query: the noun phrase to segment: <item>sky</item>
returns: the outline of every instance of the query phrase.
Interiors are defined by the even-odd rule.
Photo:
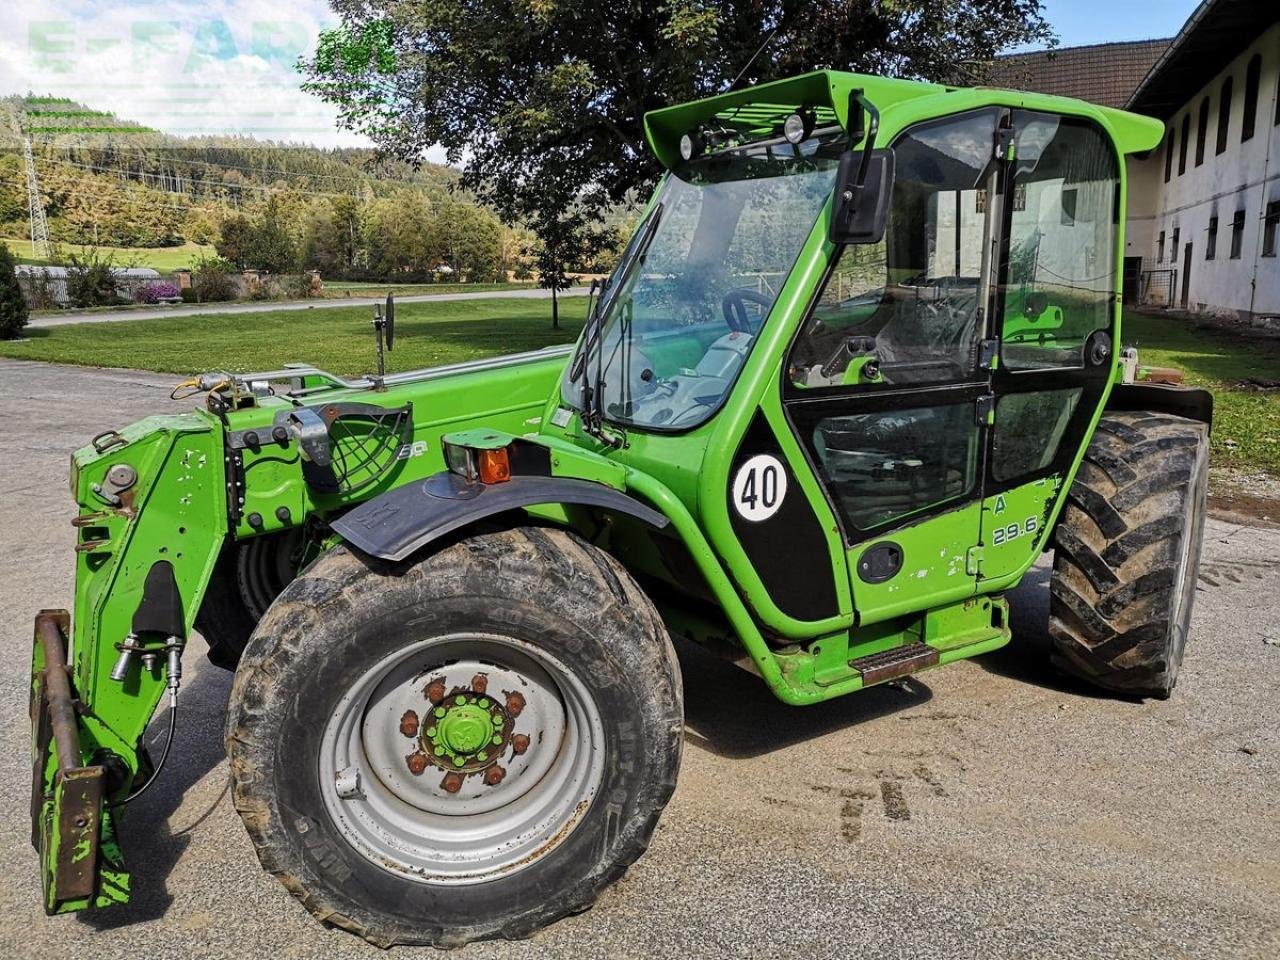
[[[312,51],[318,32],[335,21],[324,0],[0,0],[0,96],[14,94],[62,96],[169,133],[184,135],[231,133],[332,147],[364,145],[361,137],[337,129],[334,110],[299,88],[300,77],[293,67],[298,57]],[[1064,46],[1174,35],[1197,4],[1197,0],[1046,0],[1045,9]],[[428,158],[439,161],[443,154],[436,150]]]

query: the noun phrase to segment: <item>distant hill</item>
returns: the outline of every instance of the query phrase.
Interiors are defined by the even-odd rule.
[[[431,198],[443,198],[459,178],[456,169],[427,163],[415,170],[407,164],[378,162],[369,150],[333,149],[240,137],[175,137],[65,98],[28,96],[0,99],[0,236],[28,236],[26,181],[18,131],[31,138],[52,239],[56,243],[151,247],[212,242],[221,222],[238,212],[250,213],[270,196],[284,191],[301,198],[353,198],[362,203],[410,190]],[[472,203],[467,196],[454,194],[453,200]]]

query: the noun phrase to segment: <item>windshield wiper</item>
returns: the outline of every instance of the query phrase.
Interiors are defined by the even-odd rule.
[[[658,203],[653,208],[633,248],[633,253],[616,274],[616,284],[613,277],[607,281],[596,302],[583,343],[583,348],[570,371],[570,382],[575,382],[584,372],[593,348],[596,352],[596,373],[589,387],[584,376],[582,411],[583,428],[588,434],[616,446],[622,442],[604,434],[604,375],[606,368],[603,357],[605,320],[617,300],[628,288],[636,266],[643,261],[656,234],[663,210],[663,203]],[[631,331],[620,329],[619,336],[629,336]],[[605,307],[606,295],[611,294]]]

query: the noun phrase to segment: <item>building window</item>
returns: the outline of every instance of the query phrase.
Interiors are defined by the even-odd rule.
[[[1179,176],[1184,174],[1186,169],[1188,149],[1188,144],[1190,137],[1190,113],[1184,115],[1181,127],[1181,141],[1179,151],[1179,155],[1178,172]]]
[[[1078,190],[1073,188],[1071,189],[1063,189],[1061,196],[1062,202],[1060,220],[1061,225],[1070,226],[1075,224],[1078,195]]]
[[[1255,130],[1255,124],[1258,105],[1261,68],[1261,54],[1255,54],[1249,62],[1246,72],[1244,100],[1244,113],[1242,123],[1241,141],[1245,142],[1253,137]]]
[[[1220,96],[1216,146],[1216,154],[1222,154],[1226,149],[1229,132],[1229,124],[1232,95],[1233,80],[1229,75],[1224,81]]]
[[[1172,162],[1174,153],[1176,137],[1176,129],[1171,125],[1168,129],[1166,139],[1166,146],[1164,170],[1164,182],[1167,183],[1171,180],[1172,166]]]
[[[1170,262],[1176,263],[1178,259],[1179,254],[1180,228],[1175,227],[1172,233],[1170,249]]]
[[[1164,231],[1160,231],[1158,237],[1157,262],[1163,262],[1165,258],[1165,240],[1166,236]]]
[[[1218,217],[1212,216],[1209,221],[1206,244],[1206,260],[1214,260],[1216,256],[1216,249],[1218,226]]]
[[[1240,259],[1242,251],[1245,223],[1245,210],[1239,210],[1235,212],[1232,223],[1232,227],[1230,259]]]
[[[1277,257],[1277,249],[1278,233],[1280,233],[1280,201],[1272,201],[1267,204],[1264,221],[1262,257]]]
[[[1205,96],[1200,104],[1197,125],[1195,164],[1198,167],[1202,165],[1204,160],[1210,107],[1209,98]]]

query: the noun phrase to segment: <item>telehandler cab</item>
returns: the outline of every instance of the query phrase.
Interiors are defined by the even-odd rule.
[[[349,381],[311,367],[195,377],[203,408],[105,432],[72,456],[71,489],[79,505],[75,610],[39,613],[32,671],[33,829],[50,914],[128,901],[130,881],[119,844],[124,808],[160,771],[140,743],[165,694],[172,740],[184,649],[194,629],[235,678],[225,725],[234,799],[263,864],[317,917],[383,945],[519,937],[589,904],[641,854],[675,785],[682,740],[682,689],[672,636],[726,650],[787,704],[812,704],[1000,647],[1011,638],[1005,597],[1043,551],[1054,550],[1049,630],[1058,667],[1125,696],[1169,696],[1183,656],[1201,548],[1211,396],[1143,382],[1119,337],[1127,155],[1153,150],[1163,133],[1157,121],[1062,98],[817,72],[648,113],[648,143],[666,170],[611,278],[599,288],[577,347]],[[375,323],[393,346],[391,306]]]

